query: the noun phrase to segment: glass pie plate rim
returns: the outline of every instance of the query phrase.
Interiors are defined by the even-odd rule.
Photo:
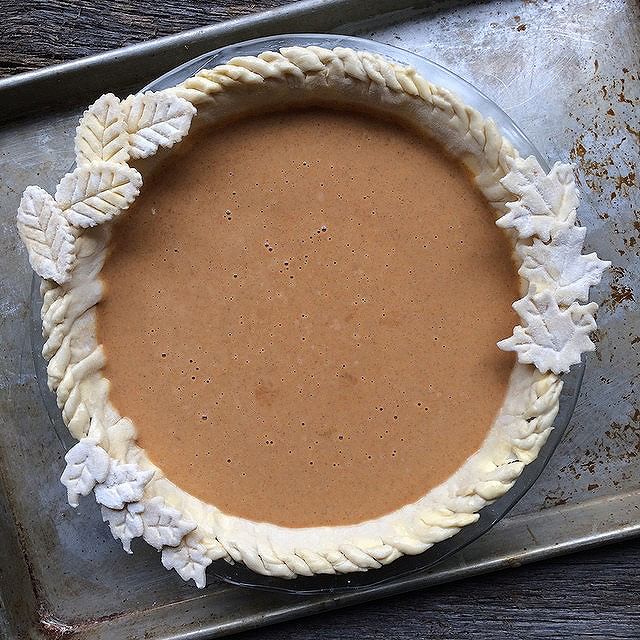
[[[561,376],[564,384],[560,399],[560,409],[553,424],[553,429],[536,459],[527,465],[518,479],[506,494],[480,510],[478,521],[464,527],[452,537],[436,543],[421,554],[402,557],[380,568],[346,574],[302,576],[289,580],[255,573],[241,563],[230,564],[223,560],[214,561],[207,569],[208,579],[215,577],[235,585],[304,595],[365,589],[422,571],[427,571],[485,534],[506,515],[531,487],[542,472],[568,425],[579,395],[585,367],[583,362]],[[235,56],[256,55],[267,50],[276,50],[282,47],[315,45],[328,48],[345,47],[369,51],[415,69],[432,83],[448,88],[468,104],[493,119],[502,133],[523,156],[535,155],[545,170],[549,169],[548,163],[534,145],[504,111],[474,86],[444,67],[412,52],[393,46],[358,37],[329,34],[281,34],[235,43],[204,54],[177,67],[150,83],[140,90],[161,90],[178,84],[202,69],[224,63]],[[53,393],[48,389],[46,363],[41,354],[43,341],[40,315],[41,299],[39,288],[40,280],[34,273],[31,296],[31,319],[32,349],[39,389],[53,427],[63,447],[68,450],[75,442],[64,424]]]

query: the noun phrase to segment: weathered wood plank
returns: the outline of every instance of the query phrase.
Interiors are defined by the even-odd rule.
[[[288,0],[216,0],[212,2],[201,1],[165,0],[159,2],[151,0],[30,0],[0,0],[0,77],[70,60],[159,37],[176,33],[286,4]]]
[[[640,637],[640,540],[620,544],[465,580],[342,610],[329,615],[324,614],[234,636],[239,640],[304,640],[308,639],[339,640],[354,638],[359,640],[472,639],[510,640],[530,638],[556,640],[599,639],[632,640]]]

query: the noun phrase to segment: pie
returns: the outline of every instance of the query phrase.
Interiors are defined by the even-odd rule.
[[[596,304],[588,302],[589,287],[598,282],[608,263],[581,253],[586,230],[576,224],[577,193],[570,166],[557,164],[547,174],[534,157],[522,158],[491,120],[414,71],[370,53],[341,48],[291,47],[204,70],[175,88],[119,98],[104,94],[82,115],[75,139],[77,167],[62,178],[53,196],[36,186],[26,187],[18,213],[18,227],[32,266],[42,278],[44,350],[49,380],[69,430],[79,441],[67,454],[63,480],[71,506],[92,491],[113,534],[128,552],[138,536],[162,552],[162,564],[204,587],[206,567],[214,560],[242,562],[255,572],[284,578],[375,569],[405,554],[418,554],[477,520],[479,509],[505,493],[544,444],[558,409],[561,375],[591,350]]]

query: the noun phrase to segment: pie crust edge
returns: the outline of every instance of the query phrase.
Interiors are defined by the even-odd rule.
[[[588,334],[594,327],[595,303],[587,303],[589,286],[597,283],[608,264],[593,255],[581,256],[584,229],[575,225],[577,194],[570,167],[558,164],[546,175],[534,158],[523,160],[493,124],[446,90],[432,85],[414,71],[370,53],[341,48],[295,47],[242,58],[197,74],[174,89],[132,96],[121,102],[110,94],[102,97],[84,114],[76,136],[77,168],[62,179],[54,198],[35,186],[27,189],[19,210],[18,225],[35,271],[44,277],[42,315],[49,384],[54,389],[69,431],[80,440],[66,455],[67,466],[62,477],[72,505],[93,490],[106,522],[128,552],[132,538],[140,537],[162,551],[162,564],[204,587],[206,566],[216,559],[241,561],[258,573],[283,577],[364,570],[390,563],[400,555],[420,553],[478,518],[478,510],[510,489],[526,464],[536,457],[552,427],[562,383],[557,374],[579,361],[582,352],[594,349]],[[452,151],[470,166],[483,193],[501,215],[498,224],[511,230],[526,295],[514,305],[524,321],[500,346],[519,353],[504,407],[482,446],[456,473],[417,502],[374,520],[351,526],[291,529],[229,516],[187,494],[167,480],[135,443],[135,426],[108,403],[108,381],[100,374],[106,360],[95,336],[95,305],[102,295],[98,274],[105,258],[110,221],[132,203],[142,184],[142,175],[127,162],[152,156],[161,147],[169,148],[187,134],[193,116],[219,113],[247,92],[278,98],[276,89],[351,97],[364,102],[376,100],[397,112],[405,109],[433,134],[444,133],[445,141],[454,134],[456,145]],[[562,254],[579,245],[579,267],[563,263]],[[546,326],[561,326],[560,335],[550,342]]]

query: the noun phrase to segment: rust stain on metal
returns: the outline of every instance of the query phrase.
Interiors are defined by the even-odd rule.
[[[639,143],[640,141],[640,130],[637,130],[633,128],[627,123],[625,123],[625,128],[631,135],[635,136],[638,141]]]
[[[634,297],[633,292],[629,287],[622,285],[611,284],[611,306],[616,306],[626,301],[634,301]]]
[[[627,424],[621,424],[616,422],[612,422],[609,429],[604,433],[608,438],[619,445],[616,452],[619,460],[628,462],[637,457],[640,453],[640,428],[638,424],[640,421],[640,412],[636,406]]]
[[[559,477],[569,474],[577,481],[585,482],[583,490],[592,491],[603,488],[603,477],[616,488],[634,476],[634,469],[631,465],[636,464],[640,454],[640,408],[634,404],[627,421],[614,422],[593,441],[593,445],[582,452],[581,459],[570,462],[559,469]],[[545,496],[544,507],[561,506],[572,500],[573,493],[560,489]],[[580,496],[580,487],[576,484],[575,491]]]
[[[561,506],[567,504],[569,498],[565,497],[561,497],[552,495],[549,495],[545,497],[543,505],[544,508],[555,507]]]
[[[619,81],[621,85],[621,90],[619,94],[618,93],[618,98],[620,102],[625,102],[630,104],[634,104],[634,101],[628,99],[624,96],[626,79],[623,77],[619,79]]]
[[[570,114],[578,126],[570,129],[575,139],[569,155],[579,167],[578,180],[590,191],[601,196],[601,201],[613,202],[628,197],[632,188],[638,187],[635,158],[625,155],[619,156],[619,149],[628,147],[631,135],[636,140],[640,141],[640,132],[634,126],[634,122],[628,123],[614,104],[621,102],[636,104],[636,100],[629,100],[625,93],[625,82],[633,78],[629,75],[629,68],[623,67],[619,77],[607,77],[600,73],[600,63],[598,59],[592,59],[594,92],[581,97],[580,104],[575,113]],[[640,238],[628,239],[624,233],[621,243],[625,245],[614,248],[621,257],[630,249],[637,253]],[[602,220],[616,219],[610,211],[596,210],[598,217]],[[626,109],[626,103],[621,109]]]
[[[586,149],[580,141],[577,141],[574,146],[574,150],[575,156],[583,159],[586,153]]]
[[[626,274],[626,270],[620,265],[615,264],[611,266],[610,266],[609,270],[613,276],[614,280],[625,276]]]
[[[627,274],[626,270],[621,265],[614,265],[610,267],[610,273],[612,277],[612,282],[610,286],[611,294],[605,301],[603,305],[608,308],[613,309],[621,304],[635,301],[635,295],[633,289],[625,284],[620,282],[621,279],[626,278]],[[631,236],[623,239],[625,247],[633,249],[638,244],[638,239]]]
[[[636,175],[635,171],[631,171],[625,176],[617,176],[615,179],[615,183],[618,190],[623,190],[627,191],[629,187],[633,187],[636,186]]]

